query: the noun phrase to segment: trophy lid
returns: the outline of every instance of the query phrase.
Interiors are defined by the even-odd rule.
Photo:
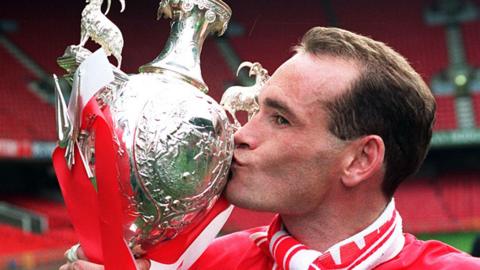
[[[159,8],[157,12],[157,20],[163,17],[171,19],[175,19],[174,15],[176,11],[180,11],[185,13],[191,11],[196,5],[201,10],[206,10],[205,18],[212,24],[213,31],[210,32],[216,32],[219,36],[223,35],[227,28],[232,12],[231,8],[227,4],[221,0],[162,0],[160,4]]]

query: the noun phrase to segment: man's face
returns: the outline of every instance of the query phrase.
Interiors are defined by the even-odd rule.
[[[315,209],[328,195],[328,191],[338,185],[338,163],[346,143],[335,137],[328,129],[328,116],[323,103],[344,92],[358,73],[355,63],[328,56],[316,56],[304,53],[299,53],[280,66],[265,85],[259,98],[260,110],[256,116],[235,134],[236,147],[232,167],[232,177],[226,187],[226,197],[232,203],[238,206],[256,210],[277,212],[283,214],[302,214]]]

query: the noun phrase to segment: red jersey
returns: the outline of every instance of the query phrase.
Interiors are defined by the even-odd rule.
[[[437,241],[422,241],[417,239],[411,234],[405,234],[405,245],[399,254],[392,259],[374,268],[377,270],[416,269],[414,270],[429,269],[444,270],[451,269],[466,270],[480,269],[480,259],[471,256],[441,242]],[[261,227],[249,230],[235,233],[216,239],[194,265],[191,269],[205,270],[210,269],[235,270],[268,270],[272,269],[274,263],[273,259],[270,255],[265,253],[251,240],[250,235],[255,232],[261,230]]]
[[[405,269],[459,269],[463,270],[480,269],[480,259],[471,256],[443,243],[436,241],[422,241],[417,239],[412,235],[402,233],[401,217],[396,210],[392,201],[377,220],[361,232],[334,245],[325,252],[321,252],[309,249],[291,236],[283,229],[281,219],[277,216],[269,227],[260,227],[235,233],[218,238],[211,244],[190,269],[199,270],[213,269],[230,270],[298,270],[303,269],[310,270],[339,269],[374,269],[378,270]]]

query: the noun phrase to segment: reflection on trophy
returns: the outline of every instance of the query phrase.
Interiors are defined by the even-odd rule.
[[[156,59],[140,68],[140,74],[127,75],[120,70],[123,39],[119,29],[101,13],[101,0],[90,0],[82,14],[82,35],[80,45],[69,46],[64,54],[57,62],[67,71],[66,80],[72,84],[73,92],[81,91],[81,83],[89,79],[77,68],[92,53],[83,47],[88,38],[100,44],[107,54],[113,54],[117,60],[117,67],[110,65],[114,75],[114,80],[96,92],[93,99],[107,118],[112,130],[111,142],[115,148],[115,168],[111,168],[121,196],[123,237],[135,255],[142,255],[153,245],[173,238],[201,220],[216,202],[226,182],[233,151],[233,125],[229,122],[226,112],[217,102],[207,95],[208,87],[203,81],[200,69],[200,55],[204,41],[210,33],[223,34],[231,15],[231,9],[221,0],[164,0],[159,3],[158,16],[171,19],[171,33],[164,49]],[[82,119],[82,100],[74,101],[82,94],[72,95],[68,109],[57,83],[57,120],[59,147],[65,148],[65,158],[68,166],[82,166],[95,189],[101,181],[96,172],[98,163],[97,156],[104,149],[95,144],[99,135],[91,123],[95,121],[95,113]],[[230,104],[237,103],[238,95],[234,95],[225,102]]]

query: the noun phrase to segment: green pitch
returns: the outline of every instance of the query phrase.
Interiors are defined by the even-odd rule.
[[[417,238],[424,240],[438,240],[448,244],[456,248],[465,252],[470,253],[472,248],[472,245],[476,235],[480,233],[480,232],[455,232],[453,233],[427,233],[417,234]]]

